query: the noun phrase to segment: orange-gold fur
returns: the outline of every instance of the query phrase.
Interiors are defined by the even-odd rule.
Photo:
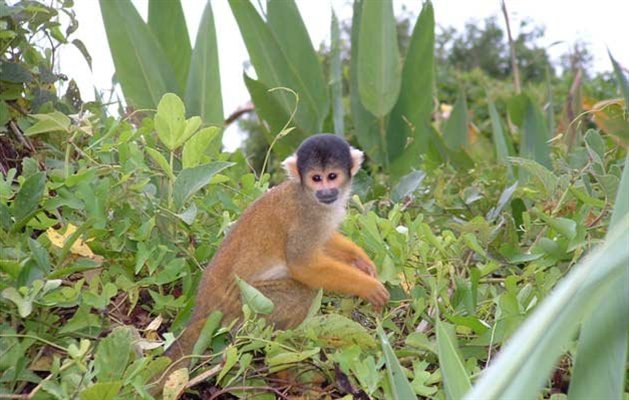
[[[285,329],[294,327],[303,321],[319,288],[339,293],[358,296],[369,301],[377,307],[381,307],[388,299],[388,292],[377,279],[374,264],[362,249],[336,231],[344,216],[351,178],[346,172],[338,169],[341,198],[332,206],[318,202],[311,194],[310,189],[302,184],[293,160],[289,159],[284,163],[292,178],[269,191],[251,205],[232,228],[203,274],[197,294],[193,315],[187,328],[166,354],[174,360],[190,353],[210,312],[219,309],[224,313],[224,321],[230,321],[241,317],[240,293],[235,281],[236,275],[256,288],[272,300],[275,306],[273,313],[266,318],[278,328]],[[352,149],[353,166],[350,175],[355,174],[362,160],[362,153]]]

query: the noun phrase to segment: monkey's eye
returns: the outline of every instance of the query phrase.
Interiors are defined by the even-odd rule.
[[[315,182],[321,182],[322,179],[320,175],[317,174],[312,176],[312,180]]]
[[[331,173],[328,175],[328,179],[331,180],[335,180],[337,178],[337,174],[335,173]]]

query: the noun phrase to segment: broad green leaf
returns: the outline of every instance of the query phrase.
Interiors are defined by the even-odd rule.
[[[434,57],[435,24],[433,7],[431,2],[425,2],[416,23],[411,37],[402,72],[402,83],[399,97],[395,106],[390,115],[387,131],[387,146],[390,162],[401,155],[409,138],[416,142],[414,163],[407,168],[418,167],[419,160],[418,156],[427,152],[432,135],[430,124],[433,107]]]
[[[488,96],[487,100],[492,129],[492,137],[496,152],[496,157],[497,161],[507,166],[509,177],[513,179],[513,172],[511,164],[509,163],[507,159],[510,155],[505,138],[505,135],[500,118],[494,104],[493,100]]]
[[[236,20],[249,54],[250,60],[256,71],[259,81],[269,88],[287,87],[298,93],[300,101],[294,122],[306,133],[319,132],[321,128],[323,119],[328,111],[327,104],[325,109],[321,108],[322,104],[317,103],[317,96],[309,91],[303,76],[294,64],[295,60],[290,60],[283,50],[276,35],[263,20],[249,1],[229,0],[229,4]],[[294,107],[294,97],[286,91],[279,91],[273,94],[283,111],[290,115]],[[285,23],[292,24],[286,20]]]
[[[213,176],[224,169],[234,165],[230,162],[214,162],[191,168],[183,169],[178,175],[173,186],[173,198],[177,209],[181,208],[190,197],[209,183]]]
[[[46,176],[44,172],[37,172],[26,179],[21,186],[11,207],[12,214],[17,224],[23,225],[24,219],[30,217],[35,210],[37,210],[39,203],[43,196],[46,180]]]
[[[100,341],[97,348],[94,359],[94,371],[99,382],[111,382],[121,379],[126,368],[130,361],[132,351],[133,332],[133,328],[125,326],[114,328],[114,329],[108,336]]]
[[[167,160],[158,150],[148,147],[144,148],[149,155],[160,167],[167,175],[171,181],[175,179],[173,172]]]
[[[16,83],[30,83],[33,79],[33,75],[24,65],[16,63],[11,63],[3,61],[0,64],[0,72],[1,80],[5,82]]]
[[[265,361],[266,365],[270,368],[270,372],[276,372],[284,369],[293,367],[295,363],[300,362],[315,356],[320,352],[320,348],[317,347],[310,349],[299,352],[291,352],[287,351],[267,356]]]
[[[412,399],[416,398],[413,388],[407,378],[405,373],[400,364],[398,359],[393,350],[386,334],[379,324],[377,327],[378,334],[380,338],[380,342],[385,358],[386,368],[392,395],[395,400],[399,400]]]
[[[625,104],[625,108],[629,108],[629,83],[625,74],[622,68],[614,58],[608,50],[608,54],[613,66],[616,79],[621,92],[624,98]]]
[[[38,121],[24,131],[26,136],[31,136],[42,133],[61,131],[67,132],[71,122],[67,116],[57,110],[49,114],[34,114],[30,116],[34,118]]]
[[[516,165],[525,170],[540,181],[545,191],[545,196],[551,196],[554,192],[557,186],[558,179],[549,169],[535,161],[527,158],[512,157],[508,157],[508,161]]]
[[[149,108],[154,109],[164,94],[168,92],[177,92],[177,84],[175,74],[157,40],[147,25],[140,16],[130,0],[120,0],[114,1],[100,0],[99,3],[109,45],[116,71],[116,77],[120,83],[128,105],[140,109]]]
[[[192,51],[186,23],[180,0],[171,0],[167,1],[159,0],[149,0],[148,11],[148,25],[161,47],[175,74],[179,89],[177,93],[182,94],[188,80],[188,74],[191,56]]]
[[[316,132],[320,132],[323,121],[329,112],[329,89],[323,75],[323,71],[317,54],[313,46],[304,23],[294,0],[267,0],[267,24],[276,38],[289,66],[295,73],[297,87],[287,86],[296,91],[300,96],[300,100],[312,108],[316,116]]]
[[[529,211],[530,212],[541,219],[548,224],[551,228],[565,237],[570,240],[575,239],[577,232],[577,224],[574,220],[566,218],[553,218],[548,216],[544,213],[534,208]]]
[[[216,35],[213,14],[210,1],[208,0],[202,16],[194,47],[187,81],[185,95],[185,101],[189,116],[194,115],[200,116],[204,124],[223,126],[224,120],[220,78],[219,62]]]
[[[355,134],[362,150],[371,158],[376,162],[383,165],[388,161],[381,140],[379,129],[379,120],[365,108],[361,101],[358,86],[358,55],[360,26],[363,0],[354,0],[353,11],[351,37],[350,81],[350,100],[352,115],[355,127]]]
[[[201,119],[197,116],[192,117],[187,120],[185,118],[185,108],[184,104],[176,94],[170,93],[166,93],[162,98],[159,103],[155,117],[155,127],[159,138],[170,151],[175,150],[185,143],[185,141],[197,131],[201,124]]]
[[[443,375],[446,397],[451,400],[461,399],[471,386],[470,380],[460,355],[457,345],[453,327],[440,321],[437,321],[436,327],[439,364]]]
[[[619,280],[626,276],[629,248],[626,243],[629,232],[629,215],[624,215],[609,233],[604,242],[571,269],[567,275],[557,284],[552,293],[541,302],[504,346],[467,395],[466,399],[492,399],[515,398],[525,400],[538,398],[538,392],[546,382],[561,354],[571,341],[583,317],[597,311],[596,306],[607,298]],[[611,332],[603,327],[596,327],[603,332]],[[619,364],[624,365],[625,357]],[[623,328],[626,332],[626,323]]]
[[[340,48],[341,44],[339,23],[334,11],[332,11],[331,28],[331,40],[330,81],[332,100],[332,108],[334,129],[334,133],[342,137],[345,135],[344,128],[344,109],[343,105],[342,76],[341,53]]]
[[[229,346],[225,351],[224,356],[224,362],[223,367],[220,372],[217,378],[217,382],[221,384],[221,381],[225,376],[237,362],[239,357],[238,356],[238,348],[233,346]]]
[[[550,138],[546,123],[539,107],[533,101],[531,96],[527,94],[520,94],[511,105],[509,112],[511,117],[514,122],[520,126],[521,130],[521,135],[520,156],[531,159],[548,168],[552,168],[550,157],[550,146],[548,142]]]
[[[325,347],[342,348],[355,344],[361,348],[375,348],[376,344],[375,340],[365,328],[358,323],[347,318],[339,314],[327,314],[325,315],[318,315],[304,321],[296,330],[304,334],[310,339],[314,341],[317,346]]]
[[[413,171],[400,179],[400,181],[394,188],[391,195],[391,199],[395,202],[399,202],[407,196],[411,195],[419,186],[425,177],[427,175],[422,171]]]
[[[184,168],[189,168],[210,162],[212,157],[217,155],[220,151],[220,143],[218,137],[219,137],[220,129],[214,126],[212,127],[204,128],[188,139],[184,145],[182,153],[182,163]]]
[[[591,314],[585,317],[580,332],[571,382],[568,394],[568,399],[622,398],[626,371],[629,315],[629,269],[625,265],[625,269],[621,276],[592,310]],[[620,225],[629,213],[629,156],[627,156],[610,223],[612,229]],[[625,231],[624,236],[625,243],[629,243],[629,231]]]
[[[242,303],[248,305],[254,313],[266,315],[271,314],[274,308],[273,302],[258,290],[243,280],[236,276],[236,281],[241,293]]]
[[[19,293],[17,289],[13,287],[6,287],[1,293],[3,298],[9,300],[15,304],[18,310],[18,314],[19,314],[21,318],[25,318],[29,316],[33,309],[33,299],[28,296],[23,296]]]
[[[444,125],[443,132],[444,142],[449,149],[456,150],[461,150],[466,148],[469,145],[468,136],[467,104],[464,92],[461,91],[454,106],[450,116]]]
[[[382,118],[390,112],[398,99],[401,83],[401,65],[397,39],[396,22],[393,12],[392,0],[380,0],[378,1],[365,1],[362,5],[361,26],[369,29],[361,29],[359,33],[358,66],[358,87],[361,101],[365,108],[377,117]]]
[[[122,387],[124,381],[118,380],[117,381],[105,382],[98,382],[88,387],[80,392],[80,396],[81,400],[113,400],[116,396]]]

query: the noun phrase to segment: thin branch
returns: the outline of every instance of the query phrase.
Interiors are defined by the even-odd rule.
[[[515,87],[516,94],[521,94],[521,87],[519,69],[517,64],[516,57],[515,47],[511,32],[509,19],[506,6],[506,1],[502,0],[501,5],[502,12],[505,20],[508,38],[510,50],[511,62],[512,66],[514,83]]]
[[[224,122],[224,126],[226,127],[232,123],[245,113],[249,113],[255,109],[253,103],[249,102],[239,107],[226,118]]]

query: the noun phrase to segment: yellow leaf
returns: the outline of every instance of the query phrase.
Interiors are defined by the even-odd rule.
[[[50,227],[46,232],[48,238],[54,246],[62,248],[65,244],[69,237],[76,233],[77,227],[72,224],[68,224],[64,233],[63,234]],[[70,253],[74,254],[92,259],[96,261],[102,261],[103,259],[101,256],[95,255],[82,239],[81,236],[75,240],[70,249]]]
[[[169,375],[164,385],[163,396],[163,400],[175,400],[179,398],[183,392],[184,389],[189,380],[188,369],[186,368],[182,368],[175,371]]]

